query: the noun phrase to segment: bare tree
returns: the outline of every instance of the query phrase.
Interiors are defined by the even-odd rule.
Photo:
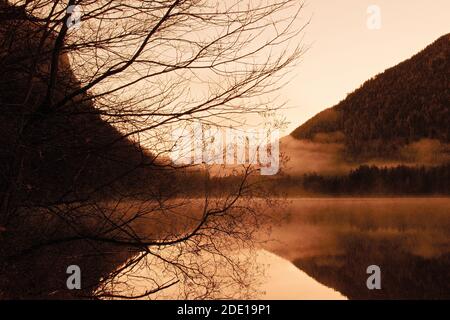
[[[247,115],[275,110],[280,107],[271,94],[283,84],[283,77],[302,52],[298,37],[304,27],[298,17],[303,3],[295,0],[225,1],[201,0],[121,1],[70,0],[66,1],[0,1],[0,57],[2,121],[0,143],[1,180],[0,185],[0,297],[70,298],[75,297],[134,298],[153,297],[175,288],[178,296],[190,298],[232,297],[249,291],[252,273],[246,267],[252,255],[230,254],[251,246],[254,235],[263,221],[264,208],[259,198],[261,191],[246,179],[257,169],[246,166],[236,184],[220,194],[210,194],[212,180],[206,170],[196,171],[186,166],[175,166],[167,156],[177,145],[169,137],[174,128],[186,127],[193,122],[214,126],[242,127]],[[66,267],[72,264],[80,265],[83,275],[83,290],[71,291],[66,288]],[[132,284],[142,276],[147,286],[137,293]]]

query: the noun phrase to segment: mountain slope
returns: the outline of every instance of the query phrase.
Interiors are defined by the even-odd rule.
[[[48,109],[45,99],[46,95],[53,49],[56,36],[46,29],[45,25],[35,22],[24,14],[20,15],[17,8],[2,4],[0,12],[0,75],[0,106],[2,110],[0,117],[0,196],[11,193],[17,198],[17,203],[22,203],[26,199],[36,201],[46,200],[50,202],[68,195],[79,199],[81,193],[95,190],[119,180],[124,184],[134,183],[142,178],[142,172],[137,173],[138,168],[152,163],[152,156],[138,145],[127,139],[114,127],[100,117],[91,98],[87,94],[81,95],[58,110]],[[64,53],[60,59],[58,72],[55,83],[54,101],[58,101],[81,86],[71,68],[68,57]],[[11,15],[13,8],[18,14]],[[14,185],[14,193],[9,189]]]
[[[325,138],[334,142],[344,140],[347,154],[356,157],[391,157],[401,147],[422,139],[436,139],[442,142],[450,142],[450,33],[443,36],[411,58],[391,68],[367,81],[344,100],[335,106],[320,113],[292,132],[291,136],[296,139],[321,140]]]

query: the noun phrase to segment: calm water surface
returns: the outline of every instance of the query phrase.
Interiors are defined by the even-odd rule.
[[[266,249],[290,261],[301,270],[322,284],[336,290],[351,299],[450,298],[450,198],[310,198],[308,199],[292,199],[279,213],[287,216],[286,220],[274,228],[271,237],[275,240],[266,245]],[[381,269],[381,290],[368,290],[366,283],[368,275],[365,269],[370,265],[378,265]]]

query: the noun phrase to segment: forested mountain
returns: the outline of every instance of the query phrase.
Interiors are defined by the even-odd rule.
[[[320,113],[292,132],[291,136],[297,139],[324,140],[337,142],[344,141],[348,155],[355,157],[391,157],[400,147],[422,139],[434,139],[444,142],[450,142],[450,33],[443,36],[411,58],[391,68],[367,81],[360,87],[335,106]]]

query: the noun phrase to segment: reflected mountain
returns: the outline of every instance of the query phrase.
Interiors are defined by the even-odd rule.
[[[449,274],[450,262],[450,253],[437,257],[423,257],[417,256],[403,250],[400,243],[389,242],[385,239],[371,242],[363,235],[358,236],[342,235],[341,244],[347,254],[330,256],[321,256],[298,259],[294,261],[295,265],[320,282],[341,292],[351,299],[450,299],[450,278]],[[365,272],[364,267],[375,263],[381,268],[382,276],[382,290],[368,290],[364,281],[369,275]]]
[[[450,299],[450,220],[448,216],[450,212],[450,198],[365,198],[337,198],[329,199],[320,199],[294,199],[286,209],[287,220],[274,230],[273,235],[274,240],[268,245],[268,249],[290,260],[299,268],[323,284],[336,290],[351,299]],[[366,281],[369,276],[366,272],[368,265],[378,265],[381,269],[381,290],[367,290]]]

